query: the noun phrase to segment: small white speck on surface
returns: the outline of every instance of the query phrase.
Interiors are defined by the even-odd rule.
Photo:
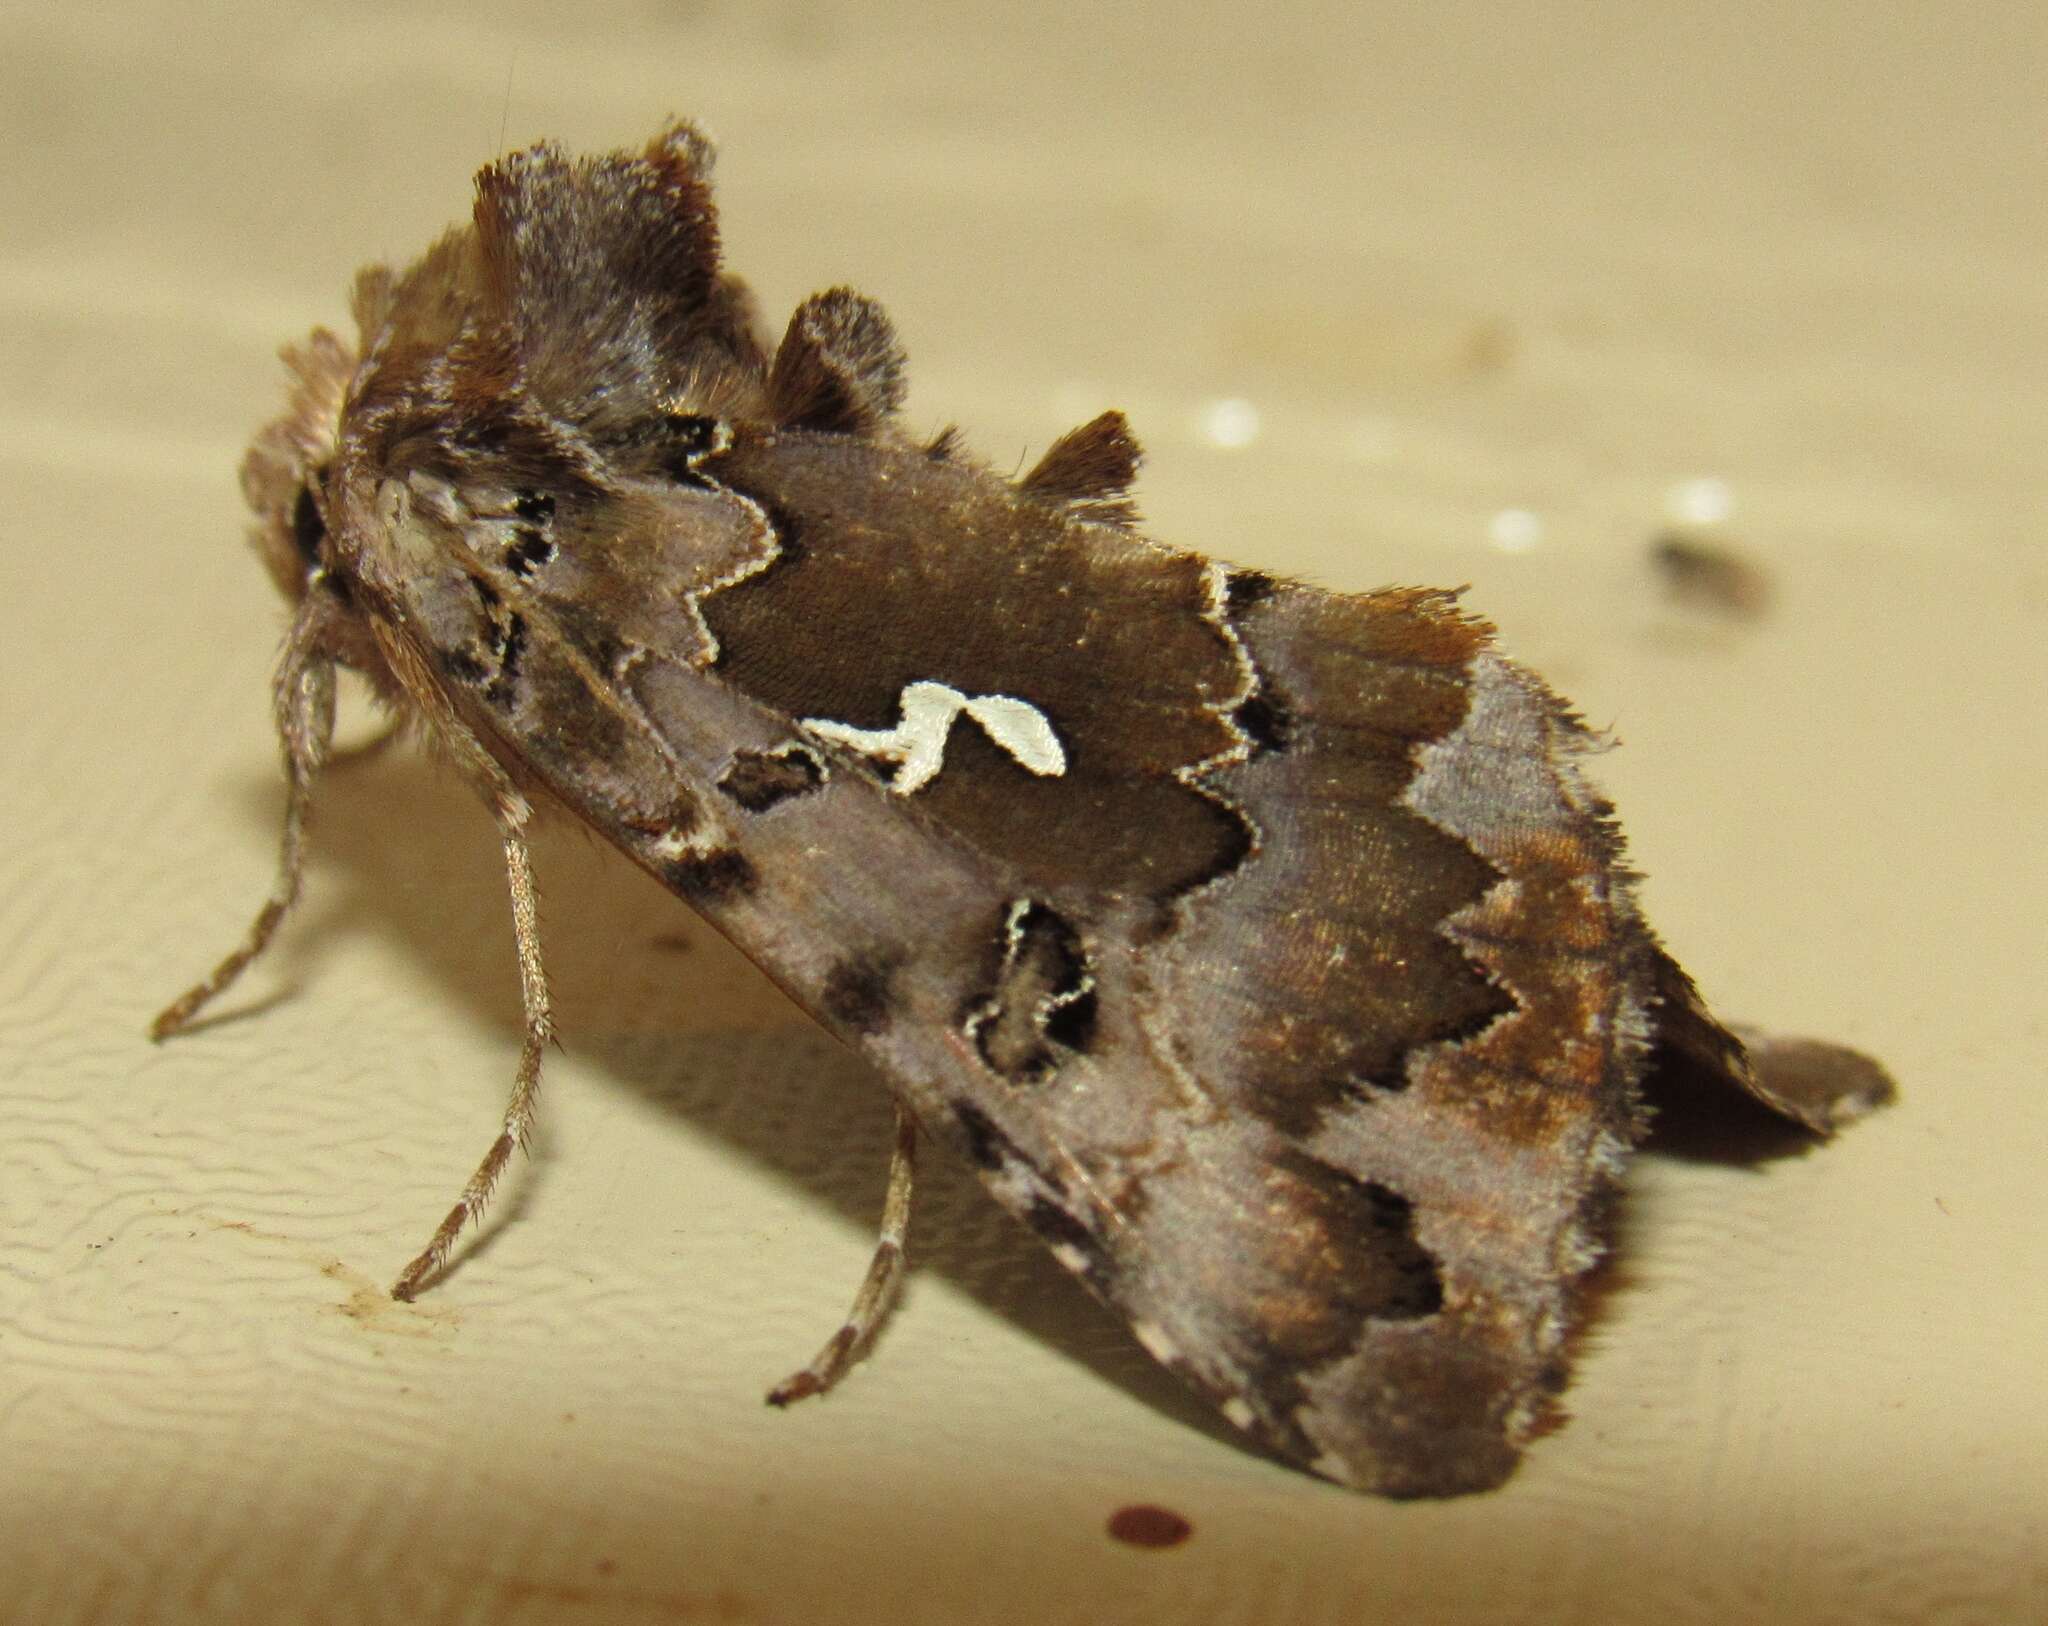
[[[1504,553],[1521,553],[1531,551],[1542,541],[1544,528],[1541,519],[1532,511],[1520,508],[1506,508],[1497,512],[1488,523],[1488,540],[1495,549]]]
[[[1260,416],[1256,407],[1244,398],[1224,397],[1207,403],[1201,410],[1200,431],[1203,437],[1213,445],[1225,449],[1239,449],[1252,443],[1260,433]]]
[[[1666,517],[1674,524],[1693,526],[1709,526],[1726,522],[1733,513],[1733,492],[1727,481],[1717,477],[1699,477],[1676,482],[1665,495]]]

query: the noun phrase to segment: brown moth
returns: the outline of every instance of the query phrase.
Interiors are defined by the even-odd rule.
[[[970,1158],[996,1198],[1129,1323],[1140,1342],[1266,1448],[1322,1476],[1391,1495],[1445,1495],[1499,1484],[1560,1387],[1577,1281],[1600,1253],[1594,1215],[1643,1129],[1646,1070],[1697,1093],[1745,1094],[1820,1135],[1890,1094],[1874,1063],[1810,1041],[1752,1048],[1717,1022],[1639,918],[1610,810],[1580,776],[1588,731],[1444,591],[1337,594],[1170,548],[1140,535],[1128,493],[1140,451],[1116,412],[1066,434],[1014,482],[964,456],[951,430],[921,445],[896,423],[904,358],[880,308],[845,288],[806,300],[770,352],[740,283],[720,271],[706,141],[677,124],[640,152],[575,160],[543,144],[482,170],[473,215],[403,273],[376,266],[356,281],[354,346],[324,329],[284,354],[295,381],[288,413],[259,436],[243,469],[262,556],[295,611],[274,686],[289,785],[280,879],[241,947],[157,1020],[159,1038],[180,1029],[263,949],[298,895],[311,790],[332,736],[335,668],[348,667],[439,746],[495,812],[508,864],[526,1015],[525,1045],[502,1131],[451,1214],[393,1291],[408,1298],[437,1273],[527,1130],[550,1019],[524,829],[537,806],[565,808],[687,899],[888,1080],[900,1107],[883,1240],[849,1322],[774,1400],[828,1387],[873,1330],[901,1265],[916,1124]]]

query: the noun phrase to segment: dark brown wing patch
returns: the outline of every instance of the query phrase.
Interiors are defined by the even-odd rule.
[[[1092,549],[1059,512],[1019,499],[970,466],[931,462],[916,451],[807,435],[738,434],[731,450],[705,465],[711,476],[740,494],[774,493],[778,517],[800,527],[805,550],[703,601],[703,612],[721,650],[719,671],[751,696],[797,719],[824,719],[870,731],[891,727],[912,684],[935,680],[968,695],[1015,697],[1040,711],[1066,749],[1063,773],[1036,778],[974,728],[956,727],[946,745],[946,769],[906,803],[1012,867],[1035,896],[1081,891],[1165,899],[1234,863],[1247,845],[1242,821],[1184,777],[1191,767],[1241,749],[1243,737],[1226,716],[1248,685],[1241,654],[1211,617],[1207,561],[1147,548]],[[842,458],[864,470],[857,484],[837,472]],[[929,545],[934,525],[956,539],[944,549]],[[975,539],[1001,535],[1003,548],[994,554]]]

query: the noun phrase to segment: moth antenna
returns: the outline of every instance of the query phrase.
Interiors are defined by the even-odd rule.
[[[226,956],[205,979],[193,986],[158,1014],[150,1027],[151,1038],[158,1043],[184,1030],[204,1007],[230,986],[268,946],[301,893],[313,785],[331,746],[335,717],[334,663],[318,650],[333,600],[314,583],[309,583],[286,643],[273,684],[274,713],[286,766],[288,791],[277,876],[270,895],[256,915],[242,944]]]
[[[1070,507],[1082,517],[1096,522],[1127,526],[1136,523],[1136,508],[1126,495],[1137,474],[1143,453],[1122,412],[1111,410],[1061,436],[1044,453],[1036,465],[1016,482],[1020,492],[1038,500]]]
[[[893,1303],[906,1264],[905,1248],[912,1201],[917,1127],[911,1114],[900,1100],[895,1103],[895,1135],[878,1244],[846,1320],[808,1365],[776,1385],[767,1396],[768,1404],[779,1407],[830,1390],[865,1353]]]
[[[773,361],[768,382],[769,410],[774,421],[786,427],[864,433],[876,428],[900,407],[906,388],[903,372],[906,359],[888,317],[877,302],[842,286],[811,297],[796,309]]]
[[[501,1130],[426,1248],[407,1265],[391,1289],[392,1298],[408,1302],[442,1270],[462,1230],[481,1216],[514,1150],[524,1146],[534,1123],[542,1063],[554,1030],[539,935],[537,893],[523,828],[530,812],[522,800],[508,791],[494,796],[494,809],[503,842],[514,923],[525,1023],[521,1056]]]

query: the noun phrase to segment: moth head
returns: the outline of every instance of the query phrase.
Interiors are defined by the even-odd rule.
[[[317,328],[304,344],[289,345],[280,353],[293,380],[286,412],[258,433],[241,467],[242,490],[257,520],[250,539],[279,589],[294,604],[304,595],[309,579],[321,563],[327,528],[327,478],[334,459],[344,398],[357,361],[353,351],[332,331]]]

